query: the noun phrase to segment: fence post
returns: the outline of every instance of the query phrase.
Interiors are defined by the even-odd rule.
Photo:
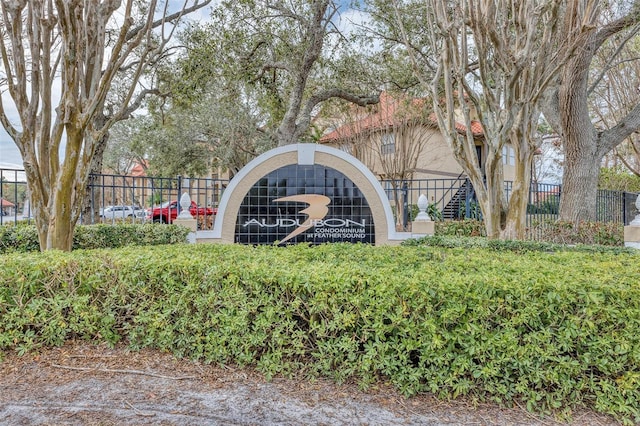
[[[182,177],[183,176],[179,175],[177,177],[177,189],[178,199],[179,202],[182,193]],[[178,202],[177,206],[178,210],[178,213],[181,213],[181,204]]]
[[[627,222],[627,192],[623,192],[622,201],[622,222],[624,226]]]
[[[471,183],[469,178],[465,178],[465,184],[464,182],[465,190],[465,215],[464,219],[469,219],[471,215],[470,208],[470,204],[472,195],[471,188]]]
[[[408,185],[406,181],[406,179],[403,183],[402,189],[403,195],[403,229],[406,230],[407,228],[409,215],[408,214],[408,205],[409,207],[408,198]]]

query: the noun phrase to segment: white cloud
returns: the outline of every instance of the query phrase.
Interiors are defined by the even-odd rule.
[[[358,27],[364,26],[366,27],[370,26],[370,22],[371,18],[369,14],[365,12],[358,10],[352,9],[348,9],[348,10],[340,14],[340,19],[338,25],[339,30],[345,34],[349,35],[356,31]]]

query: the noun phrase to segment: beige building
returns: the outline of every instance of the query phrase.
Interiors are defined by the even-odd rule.
[[[439,129],[434,116],[423,99],[404,100],[395,98],[384,91],[380,97],[380,103],[370,108],[368,114],[354,113],[352,120],[344,119],[342,125],[336,126],[322,136],[319,142],[331,146],[347,151],[362,161],[381,179],[440,179],[464,177],[463,170],[457,162]],[[486,153],[483,130],[479,121],[475,118],[470,127],[475,138],[480,164],[483,164]],[[507,145],[503,150],[503,160],[506,180],[512,180],[515,160],[513,148]],[[456,127],[461,134],[466,133],[466,126],[460,122]]]
[[[410,181],[421,188],[408,188],[414,191],[426,192],[430,202],[439,204],[441,210],[455,199],[464,196],[463,180],[466,176],[457,161],[439,129],[434,115],[424,99],[414,99],[410,100],[395,98],[386,92],[380,95],[380,103],[370,108],[367,113],[357,112],[323,135],[319,142],[349,152],[365,164],[383,182],[387,191],[392,192],[393,187],[404,181]],[[476,118],[471,124],[471,130],[474,135],[479,162],[483,166],[486,153],[486,148],[482,126]],[[513,179],[515,162],[513,147],[505,146],[503,150],[504,173],[506,182]],[[467,130],[464,124],[458,123],[456,128],[463,135]],[[400,200],[395,199],[398,212]]]

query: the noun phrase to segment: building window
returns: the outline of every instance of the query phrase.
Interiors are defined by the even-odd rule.
[[[387,133],[382,135],[381,146],[381,152],[383,155],[394,154],[395,152],[395,135],[391,133]]]
[[[508,146],[504,145],[502,149],[502,156],[503,164],[506,165],[515,166],[515,151],[512,146]]]

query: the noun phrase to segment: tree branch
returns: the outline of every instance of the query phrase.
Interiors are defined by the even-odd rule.
[[[306,104],[305,110],[310,111],[318,104],[332,98],[339,98],[358,105],[361,106],[365,106],[379,103],[379,94],[367,96],[354,94],[345,90],[337,88],[333,88],[317,93],[309,98]]]
[[[197,376],[181,376],[179,377],[162,375],[156,373],[138,370],[120,369],[115,369],[92,367],[79,367],[51,364],[52,367],[57,368],[78,371],[86,371],[90,372],[97,371],[95,372],[116,373],[127,374],[144,375],[159,378],[173,380],[182,380],[195,379]]]
[[[640,29],[640,25],[636,24],[634,28],[627,35],[617,48],[615,52],[608,58],[607,63],[603,66],[599,75],[594,80],[590,87],[588,88],[587,93],[591,94],[606,74],[614,60],[616,59],[622,50],[631,39],[637,34]]]
[[[623,163],[625,167],[635,175],[640,177],[640,170],[636,169],[631,163],[627,161],[625,157],[618,152],[616,150],[615,154],[618,159]],[[638,152],[632,142],[631,144],[632,146],[637,156]]]
[[[600,150],[603,156],[605,154],[614,148],[622,141],[638,130],[640,130],[640,103],[638,103],[629,113],[612,128],[601,132],[598,136],[599,139],[602,144]]]
[[[314,108],[320,103],[332,98],[339,98],[352,103],[362,106],[372,105],[379,103],[379,94],[371,96],[356,95],[343,89],[335,88],[333,89],[329,89],[315,94],[308,99],[301,113],[301,118],[298,127],[301,131],[306,131],[311,121],[311,115]]]
[[[174,22],[180,19],[183,15],[189,14],[202,8],[210,4],[212,0],[205,0],[201,3],[196,0],[192,7],[184,8],[177,12],[152,22],[151,27],[153,29],[163,26],[167,22]],[[140,25],[133,28],[128,31],[126,36],[125,41],[129,41],[137,36],[138,33],[143,30],[148,26],[145,25]],[[187,3],[185,0],[185,4]]]
[[[161,93],[159,89],[143,89],[130,104],[119,112],[119,119],[126,119],[131,118],[131,115],[139,108],[146,97],[150,95],[165,96],[166,94]]]
[[[12,125],[6,113],[2,99],[0,95],[0,122],[6,131],[13,140],[17,140],[19,133],[17,129]]]

